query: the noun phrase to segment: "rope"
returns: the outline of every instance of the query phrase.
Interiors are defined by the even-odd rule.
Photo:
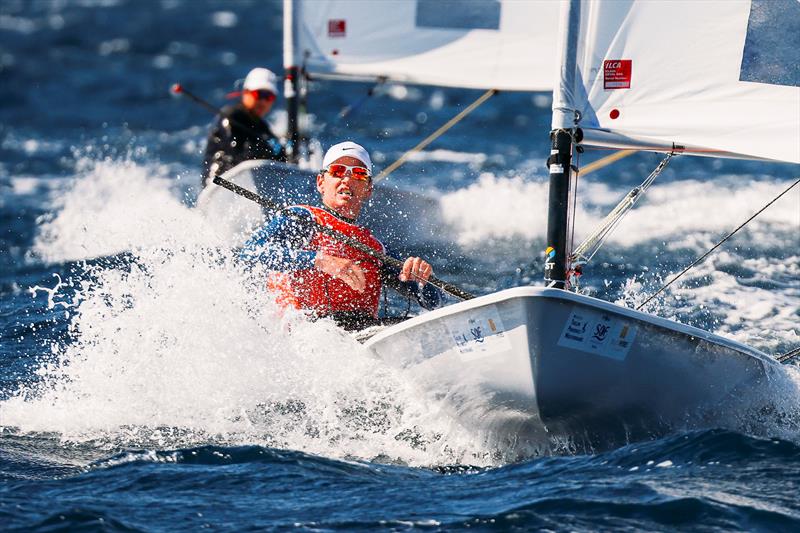
[[[374,86],[370,87],[365,95],[357,101],[344,107],[337,115],[336,120],[341,120],[357,110],[370,98],[375,94],[376,89],[386,82],[387,78],[382,76],[378,78],[378,80]]]
[[[573,159],[575,163],[570,170],[570,174],[572,178],[570,189],[570,193],[572,197],[572,205],[570,211],[568,212],[570,220],[568,222],[569,231],[568,250],[573,250],[575,231],[575,224],[577,204],[577,190],[579,178],[580,158],[581,151],[576,150],[576,153]],[[576,269],[572,263],[574,256],[570,254],[567,266],[567,285],[574,283],[574,289],[577,293],[578,287],[578,283],[580,268]]]
[[[586,262],[590,261],[619,223],[646,191],[660,173],[664,170],[674,154],[669,153],[640,185],[629,192],[601,222],[597,229],[576,248],[571,257],[572,262],[581,258]],[[592,248],[591,254],[587,251]]]
[[[621,150],[600,159],[588,165],[581,170],[581,174],[585,176],[610,164],[615,162],[636,152],[636,150]]]
[[[676,281],[692,268],[703,260],[717,248],[725,242],[742,228],[793,188],[800,182],[800,177],[782,192],[730,233],[700,257],[692,263],[637,307],[635,308],[639,310],[650,301]]]
[[[800,346],[799,346],[781,355],[776,357],[776,361],[780,363],[786,363],[798,356],[800,356]]]
[[[405,163],[408,158],[415,153],[422,150],[473,111],[492,96],[498,92],[496,89],[489,89],[475,101],[422,141],[417,145],[405,153],[397,160],[376,176],[372,181],[376,183],[384,179],[395,170]]]

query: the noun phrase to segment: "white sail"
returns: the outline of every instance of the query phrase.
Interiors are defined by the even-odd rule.
[[[400,82],[456,87],[510,90],[550,90],[554,87],[559,0],[388,0],[374,1],[352,0],[294,0],[292,8],[296,19],[294,57],[285,59],[306,67],[311,73],[371,78],[383,77]]]
[[[673,147],[690,153],[774,160],[800,163],[800,4],[797,0],[708,0],[682,1],[632,0],[573,0],[562,12],[563,52],[560,86],[554,92],[553,128],[574,127],[576,115],[587,145],[667,151]]]

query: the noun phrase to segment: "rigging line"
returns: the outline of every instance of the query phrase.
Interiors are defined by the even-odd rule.
[[[627,213],[644,194],[654,181],[666,167],[674,154],[669,152],[655,169],[650,173],[640,185],[629,192],[601,222],[597,229],[578,246],[572,254],[572,261],[582,257],[586,263],[590,261],[604,243],[607,238],[613,231]],[[591,252],[587,251],[593,248]]]
[[[574,166],[574,187],[571,187],[572,200],[572,204],[570,226],[570,234],[568,250],[573,250],[574,242],[575,224],[576,214],[578,181],[580,176],[580,151],[576,151],[577,153],[575,157],[576,163]],[[570,251],[568,270],[573,270],[573,255]],[[572,169],[571,167],[570,172],[571,177],[573,174]]]
[[[742,228],[793,188],[800,182],[800,177],[787,188],[769,202],[739,226],[731,232],[700,257],[692,263],[642,303],[635,308],[639,310],[645,305],[687,272],[689,270],[703,260]]]
[[[415,153],[422,150],[473,111],[487,100],[499,91],[496,89],[489,89],[471,104],[460,112],[446,123],[414,147],[406,152],[397,160],[372,179],[376,183],[384,179],[395,170],[405,163],[408,158]]]
[[[800,346],[799,346],[775,358],[777,362],[781,363],[785,363],[795,358],[800,355]]]
[[[581,170],[581,172],[584,177],[590,173],[600,169],[621,159],[637,152],[637,150],[621,150],[616,152],[591,163]]]
[[[347,105],[339,111],[336,117],[337,121],[345,118],[356,111],[370,98],[374,96],[377,89],[388,80],[385,76],[381,76],[375,84],[368,89],[367,93],[358,100],[353,103]]]

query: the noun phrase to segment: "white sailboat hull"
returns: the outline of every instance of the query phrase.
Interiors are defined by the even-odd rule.
[[[757,350],[704,331],[563,290],[520,286],[427,313],[382,331],[364,344],[377,356],[414,374],[414,378],[433,394],[443,398],[467,427],[481,427],[515,439],[545,434],[588,437],[595,443],[613,441],[616,437],[629,438],[644,430],[650,436],[673,428],[715,423],[706,417],[724,416],[722,411],[738,409],[741,393],[766,383],[769,370],[780,366],[772,359]]]

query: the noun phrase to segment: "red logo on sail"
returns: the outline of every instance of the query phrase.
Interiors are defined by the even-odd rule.
[[[328,33],[329,37],[346,37],[346,20],[342,19],[330,19],[328,22]]]
[[[604,60],[603,68],[604,76],[604,90],[623,89],[628,89],[631,87],[632,67],[632,60],[618,59],[613,60]]]

